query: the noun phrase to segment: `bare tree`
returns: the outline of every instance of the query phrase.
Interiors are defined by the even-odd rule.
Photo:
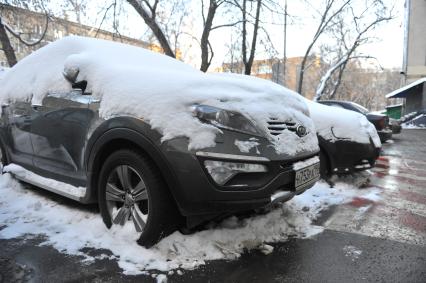
[[[343,74],[350,60],[359,59],[376,59],[366,54],[358,54],[357,51],[360,46],[370,43],[372,39],[369,32],[383,22],[389,21],[393,18],[392,11],[388,11],[381,0],[369,1],[366,6],[357,13],[353,7],[349,6],[347,13],[338,15],[335,22],[330,30],[333,36],[338,41],[335,45],[336,49],[335,53],[337,54],[326,73],[323,75],[317,88],[314,100],[318,100],[326,94],[331,99],[334,97],[342,81]],[[351,19],[349,22],[347,19]]]
[[[63,1],[62,6],[62,11],[64,15],[62,16],[67,17],[68,13],[70,12],[75,15],[75,20],[79,23],[81,23],[81,17],[85,15],[85,13],[87,6],[87,1],[89,0],[61,0]]]
[[[219,6],[223,4],[223,1],[209,0],[209,4],[208,8],[207,17],[205,16],[204,11],[204,0],[201,0],[202,6],[203,30],[200,43],[201,53],[201,64],[200,71],[206,72],[210,65],[214,55],[209,38],[210,33],[213,29],[213,20],[217,10]]]
[[[353,59],[348,62],[340,84],[339,91],[334,94],[334,99],[341,100],[347,100],[355,102],[364,106],[372,110],[378,110],[383,109],[386,105],[387,100],[385,96],[388,93],[399,87],[400,77],[398,70],[374,68],[366,68],[360,59]]]
[[[266,20],[265,14],[271,16],[276,14],[282,17],[285,13],[279,5],[279,1],[273,0],[228,0],[227,3],[229,3],[236,7],[241,16],[241,20],[235,22],[234,25],[241,23],[241,25],[237,25],[240,42],[241,63],[243,66],[243,73],[247,75],[251,74],[253,70],[252,70],[258,50],[259,45],[263,48],[262,50],[268,54],[271,60],[263,64],[267,64],[271,65],[271,70],[274,62],[278,53],[272,42],[267,29],[265,28],[267,24],[276,24],[274,21],[270,22],[270,17]],[[235,47],[233,43],[230,47]],[[234,55],[234,51],[229,53]]]
[[[210,65],[213,57],[213,51],[209,40],[209,36],[212,29],[213,24],[213,20],[217,9],[222,3],[221,1],[209,0],[209,5],[208,10],[207,17],[205,17],[204,12],[204,1],[202,0],[202,8],[203,26],[204,26],[201,38],[200,46],[201,50],[201,64],[200,71],[206,72]],[[210,48],[210,52],[209,51]],[[209,54],[210,53],[210,57]]]
[[[205,16],[204,9],[205,11],[204,4],[204,0],[201,1],[202,6],[203,30],[200,43],[201,53],[201,64],[200,71],[206,72],[209,67],[214,56],[214,54],[209,38],[211,32],[217,29],[227,27],[232,27],[242,22],[241,20],[238,20],[224,23],[219,25],[213,26],[213,21],[217,11],[220,6],[230,2],[226,0],[209,0],[209,5],[207,11],[207,16]],[[230,5],[233,6],[233,4]]]
[[[327,29],[331,25],[334,18],[342,12],[351,1],[352,0],[344,0],[342,3],[337,0],[325,0],[324,8],[320,14],[320,19],[315,33],[306,51],[300,66],[297,87],[297,92],[303,95],[303,83],[304,75],[306,68],[307,61],[312,50],[314,46],[320,37]]]
[[[251,74],[251,69],[253,64],[256,48],[257,39],[259,27],[260,13],[261,6],[262,4],[262,0],[257,0],[256,11],[255,15],[254,20],[253,32],[251,42],[251,47],[248,55],[247,46],[247,25],[248,21],[247,16],[248,18],[247,4],[248,0],[243,0],[241,8],[242,16],[242,58],[244,66],[244,74],[249,75]]]
[[[11,38],[18,40],[18,42],[26,46],[31,47],[40,44],[44,38],[46,34],[48,28],[49,20],[50,19],[48,13],[43,4],[43,2],[36,2],[37,7],[43,9],[45,13],[45,25],[42,33],[37,40],[29,41],[24,38],[24,33],[14,28],[6,22],[6,18],[3,13],[5,8],[10,4],[19,4],[23,5],[28,8],[31,3],[26,3],[26,1],[22,1],[17,3],[14,2],[10,3],[6,0],[4,3],[0,3],[0,42],[2,47],[1,49],[4,53],[10,67],[14,66],[17,62],[17,57],[14,49],[11,42]]]
[[[184,1],[178,1],[169,7],[172,11],[169,17],[162,17],[163,12],[159,12],[159,6],[166,1],[157,0],[153,1],[145,0],[126,0],[138,13],[143,19],[150,29],[166,54],[172,57],[176,57],[176,53],[178,48],[178,38],[182,35],[189,36],[191,40],[195,40],[199,44],[201,53],[201,63],[200,70],[206,72],[208,69],[214,56],[213,49],[209,40],[210,35],[212,31],[221,28],[235,25],[240,21],[233,23],[226,23],[215,26],[213,25],[215,16],[219,7],[229,1],[225,0],[208,0],[208,5],[206,9],[204,0],[201,1],[201,12],[203,23],[203,28],[201,38],[189,32],[181,31],[180,26],[183,25],[184,17],[189,16],[185,13],[173,13],[173,11],[178,9],[185,5]],[[172,46],[173,41],[175,45],[174,51]],[[174,28],[170,28],[170,26],[175,26],[179,26]],[[173,20],[173,24],[169,23]]]
[[[12,46],[4,24],[2,19],[0,16],[0,40],[2,47],[1,49],[4,53],[7,60],[8,64],[10,67],[14,66],[17,62],[17,60],[15,52]]]
[[[156,19],[157,15],[157,9],[159,0],[155,0],[151,4],[149,0],[126,0],[136,11],[142,18],[154,34],[165,54],[169,56],[174,58],[176,57],[175,53],[172,49],[170,44],[167,38]]]

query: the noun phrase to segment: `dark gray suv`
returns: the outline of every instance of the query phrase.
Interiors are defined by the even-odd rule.
[[[84,73],[84,66],[69,68],[55,65],[55,70],[63,68],[64,81],[42,74],[50,70],[37,65],[46,58],[67,52],[73,44],[89,52],[93,44],[98,44],[97,49],[123,50],[124,45],[76,37],[72,37],[47,46],[29,56],[9,71],[2,82],[0,92],[2,103],[0,130],[1,159],[4,172],[9,172],[21,180],[83,203],[98,202],[101,214],[106,226],[123,225],[130,221],[141,235],[139,243],[149,247],[166,235],[180,227],[192,228],[208,220],[238,212],[264,207],[278,201],[285,201],[313,186],[319,177],[318,146],[301,146],[317,143],[314,131],[296,119],[281,120],[275,116],[270,116],[265,122],[251,118],[242,111],[228,110],[194,101],[186,108],[200,129],[215,130],[214,143],[207,146],[189,146],[191,137],[178,134],[166,139],[164,130],[154,126],[153,118],[139,117],[126,113],[103,116],[100,110],[105,96],[96,94],[101,91],[91,84],[95,79]],[[131,46],[132,52],[165,60],[175,60]],[[283,148],[294,143],[301,149],[293,153],[277,152],[276,146],[279,142]],[[35,102],[42,81],[59,89],[53,92],[52,87],[42,91],[42,98]],[[18,95],[20,87],[35,88],[27,97]],[[30,78],[24,77],[29,68],[41,68]],[[141,95],[139,102],[142,109],[149,98]],[[62,60],[53,60],[46,66],[53,66]],[[73,49],[67,56],[74,55],[77,51]],[[20,81],[22,85],[17,87],[15,81]],[[177,127],[186,127],[178,123]]]

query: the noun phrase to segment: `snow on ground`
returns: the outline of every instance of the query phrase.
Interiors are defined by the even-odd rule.
[[[86,193],[86,187],[76,187],[69,184],[52,179],[46,178],[32,172],[16,164],[9,164],[3,168],[3,172],[7,172],[15,174],[15,176],[19,176],[25,180],[31,180],[37,184],[42,184],[46,185],[46,187],[50,188],[54,188],[55,190],[64,194],[73,196],[79,198],[83,198]]]
[[[345,254],[345,256],[349,257],[354,261],[359,258],[359,257],[362,253],[362,250],[361,250],[354,246],[348,245],[347,245],[343,247],[343,250]]]
[[[419,115],[407,122],[402,124],[401,125],[403,129],[426,129],[426,114],[421,114]]]
[[[265,254],[273,252],[273,247],[267,244],[286,240],[290,237],[306,238],[321,232],[324,227],[312,225],[312,221],[318,217],[321,211],[332,205],[348,202],[355,196],[377,200],[381,191],[377,188],[359,189],[350,184],[337,183],[333,189],[323,182],[317,183],[312,189],[284,204],[279,205],[268,213],[245,218],[230,217],[218,224],[210,224],[205,230],[189,235],[183,235],[177,232],[164,239],[152,249],[146,249],[136,244],[137,234],[131,224],[123,228],[107,230],[99,215],[80,208],[60,204],[32,190],[27,189],[6,173],[0,177],[0,238],[6,239],[36,235],[44,236],[45,241],[42,245],[51,245],[59,251],[67,254],[83,256],[84,260],[96,259],[80,250],[84,248],[106,249],[112,252],[112,256],[103,255],[96,257],[116,259],[125,274],[137,274],[153,270],[164,272],[172,270],[192,269],[205,264],[208,260],[225,259],[236,259],[246,250],[258,249]]]

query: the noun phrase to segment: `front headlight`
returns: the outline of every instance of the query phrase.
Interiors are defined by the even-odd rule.
[[[230,111],[211,106],[205,105],[195,105],[192,107],[193,115],[202,121],[202,122],[209,123],[217,127],[255,135],[260,135],[259,131],[256,128],[250,120],[240,113],[234,111]]]
[[[260,164],[242,163],[232,162],[228,162],[212,160],[205,160],[204,164],[208,172],[214,181],[218,184],[223,186],[231,179],[236,175],[240,173],[258,173],[267,172],[267,166]]]

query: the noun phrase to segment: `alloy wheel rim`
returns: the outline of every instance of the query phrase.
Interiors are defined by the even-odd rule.
[[[148,216],[148,210],[149,200],[146,185],[138,172],[130,166],[126,165],[120,165],[111,171],[107,180],[106,189],[106,199],[107,207],[112,223],[113,224],[123,226],[128,222],[132,222],[137,232],[143,232]]]

